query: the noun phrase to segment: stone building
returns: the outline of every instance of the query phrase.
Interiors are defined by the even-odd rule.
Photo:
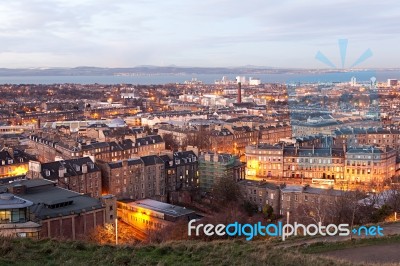
[[[376,127],[374,128],[341,128],[333,131],[333,135],[335,139],[334,145],[340,147],[344,145],[351,146],[355,147],[361,145],[367,145],[381,147],[389,147],[395,149],[400,149],[400,130],[392,128],[384,128]]]
[[[316,223],[320,221],[324,224],[334,220],[334,212],[329,212],[329,208],[333,208],[335,202],[346,195],[344,191],[341,190],[317,188],[306,185],[304,186],[287,186],[281,188],[280,209],[280,215],[282,215],[284,221],[289,220],[289,223],[300,222],[307,222]]]
[[[260,144],[246,147],[247,173],[247,178],[261,178],[296,179],[300,182],[311,183],[321,183],[331,185],[336,183],[359,184],[366,184],[372,182],[382,183],[396,175],[396,150],[389,148],[376,148],[369,146],[348,147],[336,148],[323,148]]]
[[[165,163],[159,156],[153,155],[136,158],[128,159],[115,162],[98,162],[102,172],[103,194],[110,194],[115,195],[117,199],[131,199],[135,200],[149,198],[161,201],[166,201],[165,170]]]
[[[274,144],[278,143],[281,139],[287,138],[291,138],[292,136],[292,127],[288,124],[284,123],[286,124],[279,124],[267,126],[261,126],[258,128],[259,132],[259,143]]]
[[[103,194],[110,194],[115,195],[117,199],[141,199],[145,197],[145,186],[147,182],[145,182],[144,167],[143,161],[139,158],[130,159],[114,162],[105,162],[99,161],[98,164],[101,169],[102,174]]]
[[[83,143],[71,140],[72,139],[62,140],[56,137],[53,138],[43,137],[36,135],[31,135],[29,138],[29,152],[36,156],[40,162],[52,162],[57,158],[61,158],[65,160],[70,159],[79,158],[85,156],[92,156],[97,160],[108,161],[106,162],[117,161],[132,158],[139,156],[144,156],[154,154],[158,154],[165,149],[165,143],[160,135],[150,135],[145,137],[137,138],[134,142],[130,139],[124,139],[116,141],[104,142],[88,141]]]
[[[365,147],[351,148],[346,151],[345,172],[346,181],[350,181],[350,183],[367,183],[372,182],[381,184],[389,178],[394,177],[396,170],[396,150],[389,148],[376,148],[369,146],[363,146]]]
[[[29,160],[34,159],[33,157],[21,151],[10,148],[5,148],[0,151],[0,179],[9,177],[13,177],[23,175],[28,172],[28,166]]]
[[[38,178],[50,180],[56,182],[57,186],[80,193],[90,195],[91,197],[98,198],[102,195],[102,183],[101,172],[99,168],[90,157],[82,157],[82,158],[63,160],[45,163],[33,161],[29,162],[29,171],[27,175],[29,178],[38,179]]]
[[[274,184],[263,181],[247,180],[242,180],[237,183],[241,187],[242,194],[246,200],[253,203],[257,205],[259,211],[262,211],[263,207],[267,205],[271,206],[275,214],[280,214],[280,187]]]
[[[180,152],[175,152],[168,154],[159,156],[165,162],[166,180],[166,190],[168,202],[172,203],[183,202],[191,201],[192,192],[199,187],[199,181],[198,158],[193,151],[184,151]]]

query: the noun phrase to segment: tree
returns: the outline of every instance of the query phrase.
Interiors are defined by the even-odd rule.
[[[299,209],[299,217],[303,223],[307,224],[312,223],[316,224],[319,223],[325,224],[327,222],[328,218],[328,208],[329,208],[327,200],[323,197],[319,196],[317,196],[312,203],[310,199],[310,201],[299,204],[298,211]]]
[[[384,205],[379,208],[374,210],[371,216],[370,217],[372,223],[376,223],[385,221],[385,219],[389,217],[393,212],[393,211],[390,206],[386,205]]]
[[[152,127],[151,129],[150,126],[146,125],[143,127],[144,132],[148,135],[152,135],[153,133]]]
[[[333,206],[334,222],[335,224],[343,223],[347,223],[351,225],[352,228],[354,224],[360,223],[361,211],[360,212],[362,204],[358,202],[367,196],[362,192],[357,190],[355,191],[349,191],[343,192],[343,194],[338,197]]]
[[[274,216],[274,212],[273,207],[268,204],[265,204],[263,207],[262,212],[265,218],[269,220],[273,220],[275,215]]]
[[[245,200],[243,204],[243,207],[246,212],[249,216],[251,216],[258,212],[258,206],[253,202],[246,200]]]
[[[203,129],[205,128],[201,126],[198,131],[188,133],[184,141],[183,146],[195,146],[199,148],[199,150],[209,150],[211,147],[211,142],[210,138],[211,134],[209,130]]]
[[[400,212],[400,183],[393,183],[389,186],[389,190],[388,190],[385,192],[387,196],[386,199],[385,204],[386,204],[391,207],[391,209],[395,212]]]
[[[328,191],[325,193],[311,198],[306,202],[300,203],[297,209],[299,217],[303,223],[318,223],[327,224],[332,223],[334,224],[347,223],[352,226],[361,222],[366,215],[363,213],[373,213],[370,211],[365,211],[369,208],[363,208],[359,201],[366,196],[365,194],[359,191],[353,191],[343,192],[340,194],[333,194],[333,191]]]
[[[220,178],[219,178],[212,188],[212,194],[216,204],[220,206],[226,205],[228,203],[237,202],[241,199],[243,198],[242,195],[240,188],[236,181],[232,177],[228,176],[224,176]]]
[[[172,133],[167,133],[163,135],[163,141],[164,139],[166,149],[168,149],[174,151],[178,150],[179,144],[175,138]]]
[[[106,244],[115,244],[115,228],[113,224],[105,224],[105,226],[98,226],[89,233],[86,238],[88,241],[103,245]],[[127,224],[119,220],[118,227],[118,240],[119,244],[135,244],[140,241],[136,238],[135,238],[137,231]]]

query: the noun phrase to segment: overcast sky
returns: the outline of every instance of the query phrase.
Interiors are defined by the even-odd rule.
[[[399,67],[400,55],[399,47],[400,35],[400,3],[396,0],[379,1],[361,0],[350,1],[346,0],[250,0],[246,1],[232,0],[106,0],[18,0],[4,1],[0,2],[0,67],[73,67],[77,66],[128,67],[142,65],[177,66],[241,66],[248,65],[284,67],[326,68],[324,64],[315,59],[316,52],[320,51],[336,65],[341,66],[338,44],[338,39],[349,39],[345,66],[349,67],[367,48],[371,49],[374,55],[358,67]]]

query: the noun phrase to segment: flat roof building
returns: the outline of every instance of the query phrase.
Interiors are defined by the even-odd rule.
[[[150,199],[137,200],[139,201],[125,200],[119,201],[117,202],[118,210],[118,216],[123,221],[146,234],[147,234],[151,231],[155,231],[163,229],[180,221],[184,222],[188,222],[199,217],[193,210],[178,206],[154,200]]]
[[[97,199],[65,189],[56,186],[56,183],[45,179],[33,179],[31,180],[24,180],[16,181],[6,185],[0,186],[0,191],[4,193],[11,193],[21,201],[25,201],[24,206],[29,203],[29,216],[33,222],[41,225],[41,229],[39,233],[39,238],[61,238],[76,239],[83,238],[98,226],[103,225],[112,219],[105,216],[105,210],[108,206],[101,199]]]

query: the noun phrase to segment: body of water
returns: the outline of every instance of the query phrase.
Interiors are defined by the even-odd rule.
[[[234,80],[237,75],[227,74],[161,74],[157,75],[118,76],[0,76],[0,84],[58,84],[65,83],[92,84],[96,83],[101,84],[140,84],[147,85],[154,84],[183,83],[194,78],[207,84],[212,84],[217,80],[221,80],[224,75],[230,80]],[[390,78],[400,78],[400,71],[360,71],[358,72],[334,73],[318,74],[310,73],[298,74],[290,74],[286,73],[282,74],[247,74],[242,76],[260,78],[262,83],[294,83],[298,82],[305,83],[310,83],[343,82],[350,81],[351,77],[356,77],[357,81],[369,81],[371,77],[376,77],[378,82],[383,82]]]

